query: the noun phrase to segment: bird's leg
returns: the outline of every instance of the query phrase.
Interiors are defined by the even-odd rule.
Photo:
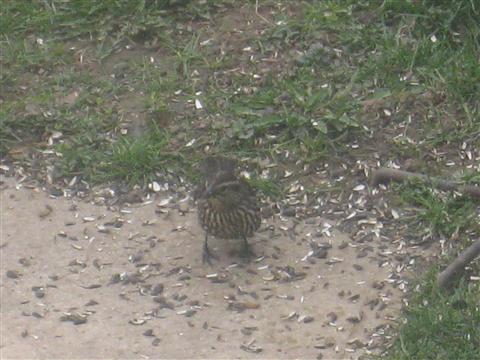
[[[202,261],[203,263],[207,263],[210,265],[212,265],[211,261],[212,257],[214,259],[218,259],[218,257],[211,253],[208,247],[208,234],[206,231],[205,236],[204,246],[203,248]]]
[[[256,255],[252,250],[250,245],[247,240],[246,236],[243,236],[243,246],[242,255],[247,258],[257,257],[256,256]]]

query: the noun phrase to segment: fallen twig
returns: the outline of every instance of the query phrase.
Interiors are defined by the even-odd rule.
[[[380,168],[373,171],[373,185],[385,184],[391,181],[400,182],[410,179],[416,178],[424,182],[432,183],[432,185],[442,190],[449,191],[454,190],[471,196],[480,200],[480,186],[470,185],[463,185],[450,181],[439,179],[434,179],[422,174],[387,168]]]
[[[465,266],[473,260],[480,255],[480,240],[477,240],[470,246],[466,249],[462,251],[454,261],[444,270],[438,275],[437,279],[437,283],[440,288],[446,288],[453,278],[458,274],[464,271]]]

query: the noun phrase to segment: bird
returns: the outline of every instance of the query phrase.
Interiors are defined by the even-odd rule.
[[[222,156],[209,156],[203,162],[200,168],[203,174],[203,182],[196,188],[195,195],[197,199],[198,220],[205,233],[205,237],[202,258],[203,262],[211,264],[211,258],[218,259],[208,248],[208,236],[211,235],[219,238],[230,239],[243,239],[243,254],[249,257],[254,255],[248,243],[247,238],[253,236],[260,226],[261,222],[260,209],[255,191],[244,178],[236,175],[236,161]]]

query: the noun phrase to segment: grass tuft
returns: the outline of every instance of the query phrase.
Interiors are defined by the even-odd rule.
[[[405,308],[403,323],[399,323],[399,330],[393,345],[389,350],[387,359],[477,359],[480,346],[480,313],[479,300],[480,288],[479,284],[462,282],[451,294],[441,291],[436,284],[437,268],[432,268],[424,278],[419,281],[409,301],[409,305]]]

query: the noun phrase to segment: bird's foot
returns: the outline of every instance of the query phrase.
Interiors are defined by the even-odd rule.
[[[211,266],[212,266],[212,262],[211,259],[213,259],[218,260],[219,258],[209,250],[208,246],[204,246],[202,256],[202,261],[204,264],[207,263]]]
[[[250,245],[247,243],[245,243],[240,253],[240,256],[246,260],[249,261],[252,259],[257,257],[257,256],[253,250],[252,250]]]

